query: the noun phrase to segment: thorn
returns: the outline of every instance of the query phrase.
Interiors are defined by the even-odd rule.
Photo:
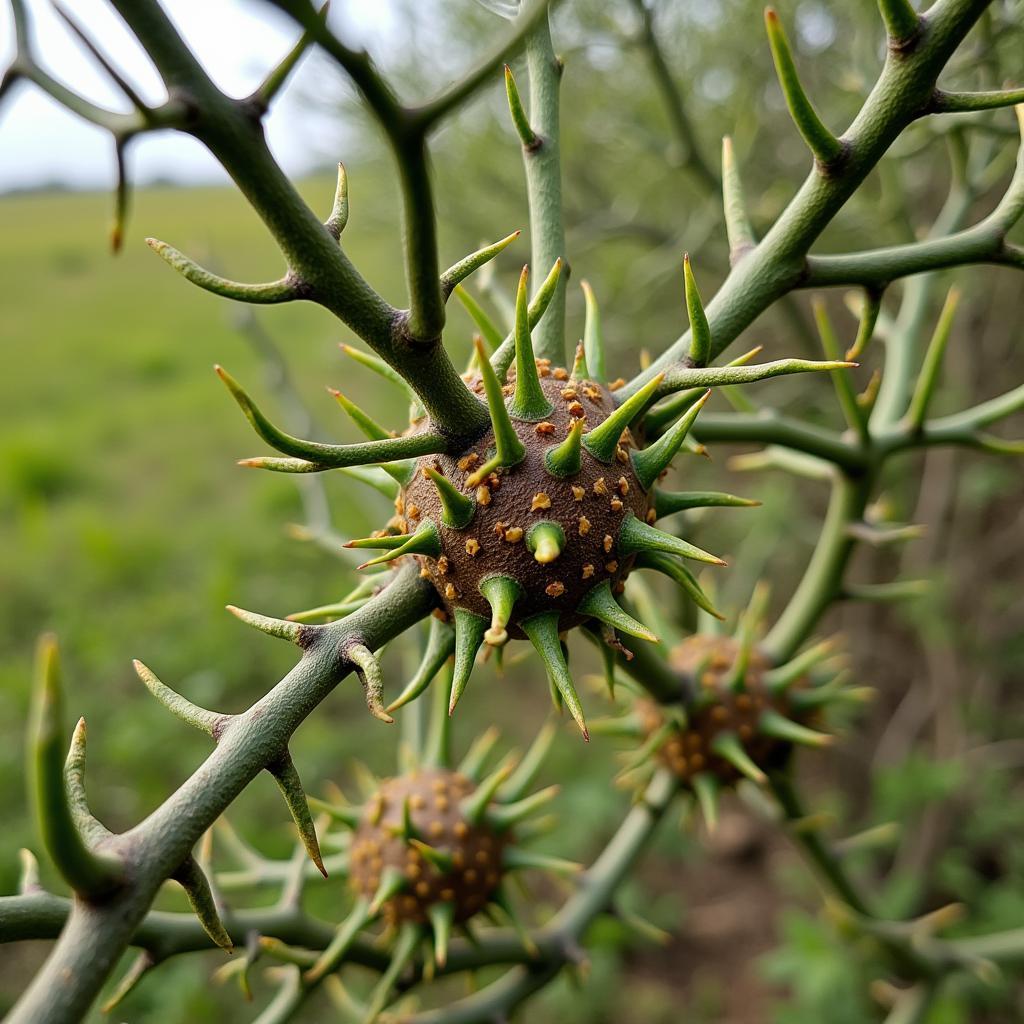
[[[455,912],[455,904],[451,902],[444,902],[431,904],[428,913],[434,937],[434,960],[439,968],[443,968],[447,961],[447,954]]]
[[[716,830],[718,818],[718,803],[719,786],[715,776],[705,772],[701,772],[693,775],[690,781],[705,821],[706,828],[710,835]]]
[[[368,440],[384,440],[393,438],[394,434],[386,429],[337,389],[328,386],[327,391],[337,402],[353,422]]]
[[[444,851],[430,845],[418,838],[412,838],[409,842],[410,846],[414,847],[440,875],[450,874],[455,868],[452,856]]]
[[[482,639],[490,646],[500,647],[508,641],[507,625],[511,617],[514,604],[524,595],[521,586],[509,576],[491,576],[480,583],[479,590],[491,606],[492,614],[491,622]]]
[[[107,1014],[114,1010],[138,985],[144,976],[156,966],[157,962],[150,950],[142,950],[137,956],[121,978],[112,994],[101,1006],[101,1012]]]
[[[410,803],[408,795],[402,801],[400,822],[396,825],[387,826],[386,830],[393,836],[401,839],[408,844],[421,837],[413,822]]]
[[[256,629],[271,636],[290,641],[300,646],[310,634],[310,630],[315,628],[284,620],[269,617],[227,604],[226,609],[237,618]]]
[[[554,611],[533,616],[520,624],[522,628],[544,662],[549,681],[557,691],[575,720],[585,740],[589,742],[589,734],[586,727],[583,711],[563,653],[558,631],[559,614]]]
[[[585,323],[583,343],[588,376],[602,384],[607,383],[607,374],[605,362],[605,349],[599,308],[593,290],[588,281],[582,280],[581,285],[585,301]]]
[[[20,868],[18,887],[18,894],[27,895],[41,890],[38,860],[28,848],[21,848],[19,852]]]
[[[639,717],[633,714],[626,714],[599,718],[590,722],[590,730],[593,734],[634,740],[642,738],[645,732]]]
[[[454,676],[449,706],[449,715],[452,714],[468,683],[473,669],[476,655],[483,641],[488,621],[480,616],[461,608],[455,608],[454,613],[455,643],[455,659]]]
[[[476,501],[464,494],[439,471],[431,467],[423,468],[423,473],[431,480],[437,491],[442,508],[442,522],[447,526],[454,529],[463,529],[470,523],[476,511]]]
[[[73,805],[66,780],[63,696],[60,682],[57,643],[53,634],[44,634],[38,641],[29,738],[29,765],[30,791],[34,801],[38,828],[43,845],[59,873],[76,894],[86,897],[97,897],[109,894],[124,882],[124,868],[119,860],[90,849],[78,825],[81,809]]]
[[[601,462],[610,463],[613,459],[622,434],[636,418],[642,414],[649,401],[653,399],[664,378],[664,374],[658,374],[642,388],[624,402],[603,421],[584,435],[582,442],[589,452]]]
[[[362,644],[354,644],[345,651],[346,658],[355,666],[365,693],[367,706],[372,716],[389,725],[395,721],[385,710],[382,699],[383,679],[380,663],[372,651]]]
[[[391,713],[416,699],[431,683],[455,650],[455,631],[449,625],[434,617],[430,618],[430,631],[423,657],[412,679],[396,700],[391,703],[386,710]]]
[[[521,232],[518,230],[502,239],[482,248],[467,256],[442,273],[440,281],[443,296],[446,300],[457,285],[467,278],[478,269],[488,263],[520,236]]]
[[[328,877],[322,858],[314,824],[304,789],[296,768],[289,752],[285,751],[279,760],[267,766],[267,769],[274,778],[285,800],[296,827],[300,839],[308,855],[323,877]]]
[[[807,674],[813,667],[833,654],[836,648],[836,641],[832,638],[828,638],[811,647],[784,664],[766,672],[764,676],[764,683],[772,694],[776,694],[787,689]]]
[[[650,490],[662,473],[668,468],[687,436],[697,417],[711,395],[709,388],[686,412],[677,422],[652,444],[641,450],[632,452],[631,456],[635,472],[645,490]]]
[[[339,347],[343,353],[361,365],[404,390],[412,403],[418,403],[418,397],[401,375],[380,357],[363,351],[345,343],[340,343]]]
[[[369,907],[370,916],[376,916],[380,911],[385,903],[407,888],[409,882],[400,869],[392,865],[386,865],[383,870],[380,883]]]
[[[829,734],[812,729],[789,719],[769,707],[763,711],[760,717],[758,726],[760,733],[791,743],[818,748],[830,745],[834,742],[834,737]]]
[[[498,888],[491,898],[492,904],[500,910],[517,935],[524,950],[531,959],[538,959],[541,955],[538,947],[530,935],[522,920],[515,911],[514,907],[507,893],[503,888]]]
[[[566,540],[564,532],[558,523],[551,521],[541,521],[532,526],[527,535],[526,541],[528,549],[532,552],[536,561],[541,564],[549,564],[557,559],[565,548]]]
[[[560,791],[559,785],[553,785],[521,799],[510,803],[498,804],[488,809],[486,815],[487,823],[497,831],[504,831],[526,819],[533,816],[553,800]]]
[[[471,318],[482,337],[482,341],[486,343],[484,350],[490,349],[493,353],[501,344],[503,339],[499,329],[484,310],[468,291],[461,285],[457,285],[453,291]],[[483,363],[477,355],[476,363],[478,367]]]
[[[510,777],[515,765],[513,761],[507,759],[501,765],[481,782],[474,791],[463,799],[460,804],[461,814],[471,826],[479,826],[485,817],[488,805],[495,799],[498,789]]]
[[[577,345],[575,353],[574,360],[570,376],[570,380],[574,382],[588,379],[591,377],[586,360],[584,341],[580,341]]]
[[[640,521],[631,513],[622,523],[617,540],[617,548],[620,554],[625,555],[643,552],[660,551],[712,564],[724,566],[728,563],[715,556],[683,540]]]
[[[234,943],[221,921],[208,879],[193,857],[189,856],[172,876],[184,889],[194,913],[209,937],[215,944],[230,953],[234,948]]]
[[[540,141],[530,125],[529,120],[521,99],[511,68],[506,64],[504,68],[504,73],[507,98],[512,121],[516,131],[525,150],[530,151],[536,149]]]
[[[717,734],[711,742],[710,747],[713,752],[729,763],[748,779],[759,785],[764,785],[767,781],[767,776],[750,758],[736,734],[731,732],[722,732]]]
[[[578,875],[584,870],[584,866],[577,862],[525,850],[519,847],[510,846],[505,848],[503,852],[503,866],[508,870],[539,870],[570,877]]]
[[[717,620],[724,621],[725,617],[714,606],[710,598],[689,570],[670,555],[661,552],[647,551],[638,555],[636,563],[637,567],[650,569],[660,572],[676,582],[700,609]]]
[[[612,594],[610,581],[606,580],[589,591],[577,607],[577,612],[582,615],[593,617],[629,635],[655,643],[661,642],[656,635],[622,609]]]
[[[386,563],[409,554],[418,554],[436,558],[442,553],[440,537],[436,528],[430,520],[425,519],[411,536],[404,540],[403,544],[388,551],[384,554],[359,565],[359,570]]]
[[[692,269],[689,254],[685,253],[683,260],[685,299],[691,332],[690,359],[695,367],[704,367],[710,361],[712,349],[712,340],[711,331]]]
[[[178,718],[199,729],[212,737],[216,737],[230,717],[204,709],[194,704],[162,683],[148,667],[136,659],[132,663],[137,674],[152,695]]]
[[[659,519],[677,512],[692,509],[715,507],[761,507],[762,501],[744,498],[721,492],[667,492],[655,488],[654,497],[655,511]]]
[[[415,953],[423,935],[421,925],[406,923],[401,926],[392,954],[391,961],[379,980],[372,993],[362,1024],[374,1024],[389,1001],[393,989],[400,976]]]
[[[924,423],[939,376],[943,359],[961,296],[960,290],[954,286],[949,291],[924,358],[916,386],[907,411],[906,420],[908,426],[913,430],[920,430]]]
[[[501,799],[506,802],[514,801],[524,796],[527,790],[533,783],[551,748],[557,734],[557,723],[550,718],[539,731],[516,769],[502,788]]]
[[[515,359],[516,375],[515,390],[512,397],[509,411],[513,419],[533,421],[542,419],[550,413],[553,407],[542,390],[533,348],[528,313],[527,286],[529,274],[529,268],[525,265],[520,276],[516,299],[515,338]]]
[[[339,162],[337,166],[337,184],[331,212],[325,224],[326,229],[338,240],[347,225],[349,215],[348,177],[346,169],[343,163]]]
[[[468,487],[478,486],[495,468],[515,466],[525,458],[526,450],[516,431],[506,407],[501,385],[480,343],[475,341],[476,350],[495,439],[496,455],[488,460],[465,481]]]
[[[566,478],[574,476],[579,473],[582,465],[581,454],[584,425],[584,419],[574,419],[566,438],[559,444],[548,449],[545,455],[545,467],[550,475],[560,478]]]
[[[358,934],[377,912],[371,909],[371,904],[366,899],[360,899],[337,929],[330,943],[313,966],[305,973],[304,978],[307,984],[314,984],[326,975],[331,973],[342,960]],[[388,879],[388,872],[397,871],[392,867],[384,868],[384,877]]]
[[[495,726],[490,726],[479,736],[475,739],[465,757],[458,767],[459,773],[465,775],[474,782],[479,782],[484,766],[500,736],[499,730]]]
[[[751,249],[756,245],[756,237],[749,219],[741,180],[734,156],[732,141],[728,135],[722,138],[722,177],[723,203],[729,248],[730,264],[734,265]]]
[[[354,805],[331,802],[315,797],[309,797],[308,802],[310,809],[318,813],[326,815],[336,822],[350,829],[355,829],[360,823],[362,816],[362,809]]]

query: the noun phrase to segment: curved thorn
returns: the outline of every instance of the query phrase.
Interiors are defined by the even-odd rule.
[[[693,403],[683,416],[655,442],[642,450],[632,452],[631,457],[635,472],[645,490],[649,490],[671,463],[687,436],[701,410],[711,395],[709,388],[697,401]]]
[[[756,507],[761,505],[761,501],[744,498],[721,492],[668,492],[656,489],[654,493],[654,506],[657,517],[662,518],[680,511],[711,507]]]
[[[719,732],[710,743],[710,748],[715,754],[728,762],[742,774],[756,784],[762,785],[767,781],[767,777],[760,767],[750,758],[736,734],[731,732]]]
[[[402,870],[392,865],[387,865],[383,870],[380,883],[369,907],[371,915],[375,915],[379,913],[384,904],[408,887],[409,883]]]
[[[501,790],[501,801],[512,802],[522,798],[537,776],[557,735],[557,722],[550,718],[539,731],[515,770]]]
[[[455,659],[454,676],[448,714],[452,714],[469,681],[477,652],[482,643],[487,626],[486,619],[464,609],[456,608],[454,612],[455,642]]]
[[[292,73],[302,58],[314,44],[314,32],[312,28],[307,28],[284,58],[270,71],[261,84],[245,101],[262,114],[266,112],[273,100],[283,88]],[[324,3],[316,15],[321,27],[326,21],[329,3]],[[326,226],[330,229],[330,220]],[[340,236],[340,229],[335,237]]]
[[[416,837],[411,837],[408,844],[416,849],[441,876],[451,873],[455,867],[453,857],[446,852],[431,845]]]
[[[577,607],[577,613],[595,618],[626,634],[655,643],[659,642],[659,638],[645,626],[624,611],[612,595],[610,581],[606,580],[589,591]]]
[[[830,745],[834,742],[834,736],[805,726],[785,717],[773,709],[769,708],[763,711],[759,719],[758,728],[761,733],[791,743],[818,748]]]
[[[415,699],[429,686],[455,649],[455,631],[446,623],[435,617],[431,617],[429,635],[426,648],[418,668],[409,683],[399,696],[386,708],[391,713]]]
[[[338,403],[368,440],[384,440],[393,438],[394,434],[386,429],[337,389],[328,386],[327,391]]]
[[[346,169],[343,163],[339,161],[337,167],[337,184],[331,212],[325,224],[326,229],[335,239],[339,239],[348,223],[349,212],[348,178]]]
[[[581,280],[581,286],[585,302],[585,322],[583,343],[587,368],[591,378],[602,384],[607,383],[607,374],[605,362],[605,349],[599,308],[592,288],[587,280]]]
[[[517,290],[514,334],[515,338],[515,361],[516,373],[515,388],[508,410],[513,419],[533,421],[542,419],[550,413],[553,407],[542,390],[532,343],[528,312],[527,291],[529,268],[524,266],[521,273]]]
[[[69,796],[65,774],[63,697],[60,684],[57,645],[53,635],[43,635],[38,644],[29,745],[29,767],[30,787],[43,846],[63,878],[76,893],[88,897],[102,896],[116,889],[124,880],[123,866],[119,860],[90,850],[76,822],[76,814]]]
[[[211,940],[218,946],[230,952],[235,948],[233,941],[222,923],[208,879],[193,856],[189,856],[172,876],[182,887],[197,918]]]
[[[542,521],[533,525],[528,532],[526,538],[527,547],[533,554],[536,561],[541,564],[548,564],[556,560],[565,548],[566,540],[564,532],[558,523],[551,521]]]
[[[285,620],[273,618],[239,608],[228,604],[225,609],[243,622],[262,632],[275,637],[291,641],[299,646],[303,646],[308,638],[317,628]]]
[[[729,250],[730,264],[735,264],[756,245],[756,237],[749,218],[741,180],[734,156],[732,141],[728,135],[722,138],[722,180],[723,202]]]
[[[157,961],[149,950],[142,950],[133,961],[119,981],[113,993],[101,1006],[101,1012],[105,1014],[109,1013],[117,1007],[138,985],[145,975],[157,965]]]
[[[345,343],[340,343],[339,347],[343,353],[373,372],[404,390],[412,403],[418,403],[418,397],[405,380],[397,371],[382,359],[374,354],[363,351]]]
[[[829,638],[816,644],[782,665],[767,671],[763,678],[764,684],[774,694],[782,692],[802,678],[816,665],[836,652],[836,640]]]
[[[521,231],[517,230],[504,238],[467,256],[446,270],[441,275],[441,286],[443,298],[447,300],[453,289],[478,269],[490,261],[520,236]]]
[[[462,285],[458,285],[452,290],[473,321],[487,347],[493,352],[499,347],[503,340],[501,332],[477,301]],[[481,365],[484,359],[478,360]]]
[[[290,274],[276,281],[259,284],[248,284],[236,282],[210,272],[167,243],[154,238],[146,238],[147,245],[175,270],[192,283],[214,294],[239,301],[256,304],[276,304],[295,300],[299,294],[297,282]]]
[[[167,686],[144,664],[136,659],[132,663],[136,673],[152,695],[177,717],[215,738],[229,716],[210,711],[194,704]]]
[[[539,143],[539,139],[530,124],[528,116],[522,102],[516,82],[512,71],[508,64],[504,65],[504,74],[507,100],[513,125],[525,150],[529,151],[535,149]]]
[[[349,829],[355,829],[359,824],[362,818],[362,808],[348,804],[333,803],[316,797],[309,797],[308,802],[310,809],[320,814],[326,815],[331,819]]]
[[[714,776],[705,772],[700,772],[691,777],[690,781],[705,821],[706,827],[709,833],[713,833],[717,828],[718,812],[718,801],[719,785]]]
[[[18,886],[18,894],[26,895],[36,892],[41,891],[42,887],[40,881],[39,867],[38,862],[32,851],[26,848],[21,848],[19,852],[20,868]]]
[[[670,555],[661,552],[647,551],[638,555],[636,564],[638,568],[648,568],[662,573],[677,583],[700,609],[719,621],[724,621],[725,617],[714,606],[713,602],[690,571]]]
[[[561,478],[573,477],[580,472],[582,462],[581,457],[584,419],[574,419],[566,437],[561,443],[548,449],[545,455],[545,466],[549,474]]]
[[[662,393],[666,394],[684,389],[723,386],[758,382],[765,379],[805,372],[828,372],[852,368],[859,364],[838,360],[826,360],[820,361],[791,358],[750,365],[730,365],[719,367],[691,368],[683,367],[666,372]]]
[[[623,403],[603,421],[583,436],[582,443],[593,456],[603,463],[611,463],[623,433],[636,418],[640,416],[663,382],[665,374],[658,374],[642,388]]]
[[[511,617],[514,605],[523,595],[522,587],[509,576],[491,576],[480,583],[479,590],[491,606],[492,616],[490,624],[483,636],[483,640],[491,647],[502,647],[508,641],[507,625]]]
[[[347,541],[342,545],[344,548],[361,550],[366,549],[374,550],[379,549],[391,551],[402,547],[412,539],[415,534],[385,534],[364,538],[358,538]]]
[[[473,487],[479,485],[495,468],[515,466],[525,458],[526,450],[516,431],[506,406],[501,384],[483,349],[482,342],[475,340],[475,344],[481,376],[483,382],[495,440],[496,455],[478,468],[466,481],[467,486]]]
[[[712,338],[711,331],[691,265],[688,252],[683,259],[685,299],[691,333],[690,360],[695,367],[702,367],[708,364],[712,351]]]
[[[388,724],[392,724],[394,720],[386,711],[382,702],[383,678],[380,664],[374,653],[366,645],[356,644],[346,650],[346,656],[356,667],[365,693],[367,706],[371,714],[376,718]]]
[[[112,834],[94,817],[89,808],[85,790],[86,731],[86,722],[83,716],[76,725],[64,765],[64,778],[70,810],[75,824],[87,841],[108,837]]]
[[[428,913],[434,937],[434,961],[439,968],[443,968],[447,961],[447,954],[455,912],[455,904],[451,902],[435,903],[430,906]]]
[[[308,855],[324,878],[328,875],[323,862],[314,824],[303,786],[290,754],[287,750],[276,762],[268,765],[267,769],[274,778],[285,800],[298,832],[299,837]]]
[[[565,703],[577,724],[585,740],[589,742],[589,736],[583,711],[563,653],[558,629],[559,615],[556,611],[533,616],[521,623],[521,627],[535,648],[544,663],[549,681]]]
[[[700,561],[723,566],[728,563],[715,556],[683,540],[640,521],[634,515],[629,515],[621,525],[617,541],[617,549],[620,554],[625,555],[650,551],[661,551]]]
[[[516,912],[507,892],[500,886],[491,897],[491,903],[500,910],[517,935],[524,950],[531,959],[538,959],[541,955],[538,947],[529,933],[523,921]]]
[[[435,485],[442,508],[442,521],[444,525],[454,529],[463,529],[470,523],[476,511],[476,503],[474,499],[464,494],[438,470],[432,467],[425,467],[422,472]]]

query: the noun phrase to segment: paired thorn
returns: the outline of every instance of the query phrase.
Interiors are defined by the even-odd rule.
[[[510,577],[498,575],[490,577],[479,584],[479,590],[491,606],[492,614],[491,622],[482,638],[489,646],[502,647],[508,640],[507,627],[514,605],[524,595],[520,584]]]
[[[442,552],[440,537],[436,528],[430,520],[424,520],[413,534],[379,538],[383,543],[374,546],[389,548],[385,553],[356,567],[361,570],[389,562],[406,555],[417,554],[437,558]],[[344,546],[370,546],[350,542]],[[400,538],[402,542],[396,546],[393,542]]]
[[[521,627],[537,651],[544,664],[549,681],[562,699],[576,722],[585,740],[590,741],[583,711],[563,652],[558,628],[559,616],[558,612],[548,612],[533,616],[521,623]]]
[[[604,463],[610,463],[613,459],[623,433],[636,418],[641,415],[648,404],[654,397],[664,378],[664,374],[658,374],[642,388],[624,402],[603,421],[583,436],[582,443],[595,458]]]
[[[284,798],[294,822],[300,839],[308,855],[323,877],[327,878],[327,872],[324,865],[314,823],[305,792],[290,753],[286,751],[277,761],[267,766],[267,769],[274,778]]]
[[[442,509],[441,522],[450,528],[461,529],[467,526],[472,520],[476,510],[476,501],[464,494],[449,480],[435,468],[427,467],[423,469],[424,475],[434,484]]]
[[[449,705],[449,715],[452,714],[468,683],[473,669],[477,652],[483,642],[487,624],[487,619],[461,608],[455,608],[454,613],[455,643],[455,656],[454,675]]]
[[[514,335],[515,339],[515,355],[516,381],[509,411],[514,419],[533,421],[539,420],[550,414],[553,407],[543,392],[533,350],[528,310],[527,287],[529,276],[529,268],[524,266],[520,276],[516,298]]]
[[[691,334],[691,340],[689,356],[693,366],[704,367],[710,361],[712,350],[712,338],[711,331],[691,265],[688,252],[683,259],[685,299]]]
[[[727,565],[723,560],[683,540],[647,524],[631,514],[623,522],[620,528],[617,544],[619,553],[625,555],[647,552],[664,552],[716,565]]]
[[[495,439],[495,455],[478,468],[466,481],[467,486],[475,487],[497,468],[514,466],[525,458],[526,450],[516,431],[506,406],[501,384],[487,357],[480,340],[476,339],[474,343]]]
[[[592,617],[626,634],[655,643],[659,643],[659,638],[645,626],[622,609],[611,593],[611,582],[607,580],[588,591],[576,609],[580,614]]]
[[[631,453],[634,470],[645,490],[650,490],[659,477],[669,466],[683,444],[698,415],[710,397],[711,393],[710,388],[698,399],[674,425],[652,444],[645,448]]]
[[[584,419],[574,419],[566,438],[559,444],[550,448],[545,454],[545,466],[548,472],[555,477],[564,478],[572,477],[579,473],[582,465],[581,455],[584,426]]]

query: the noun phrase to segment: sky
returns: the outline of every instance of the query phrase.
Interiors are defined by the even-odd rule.
[[[20,83],[0,109],[0,191],[54,182],[85,188],[107,188],[113,183],[113,144],[109,135],[70,114],[30,83]],[[268,70],[291,48],[299,34],[287,17],[260,0],[165,0],[164,6],[212,77],[226,91],[239,97],[253,91]],[[126,102],[56,15],[48,0],[27,0],[38,60],[51,74],[95,102],[127,111]],[[323,119],[293,116],[296,96],[318,74],[330,73],[315,57],[302,63],[265,122],[271,147],[287,172],[298,175],[315,164],[338,158],[328,147]],[[167,132],[141,138],[128,149],[131,180],[142,183],[158,178],[192,182],[223,181],[224,173],[199,143],[180,134]],[[163,98],[158,77],[119,19],[104,0],[65,0],[67,8],[148,101]],[[344,5],[348,27],[365,36],[386,31],[387,11],[381,0],[350,0]],[[13,22],[6,0],[0,0],[0,67],[6,66],[14,52]]]

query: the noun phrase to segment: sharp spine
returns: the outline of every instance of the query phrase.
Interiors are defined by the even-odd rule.
[[[306,852],[324,878],[328,876],[324,865],[314,824],[305,792],[290,753],[286,751],[278,761],[268,766],[268,770],[275,780],[284,798]]]
[[[566,478],[574,476],[580,472],[582,461],[581,456],[584,425],[583,419],[575,419],[565,439],[559,444],[548,449],[545,455],[545,467],[550,475],[560,478]]]
[[[748,779],[759,785],[763,785],[767,780],[767,776],[748,755],[737,735],[731,732],[721,732],[711,741],[710,748],[717,755],[729,763]]]
[[[471,522],[476,510],[475,500],[459,491],[457,487],[434,467],[423,468],[423,473],[435,485],[442,508],[442,521],[444,525],[454,529],[463,529]]]
[[[454,612],[455,644],[455,660],[454,677],[449,707],[449,716],[453,713],[457,704],[469,681],[477,652],[482,643],[487,626],[487,619],[461,608],[456,608]]]
[[[795,744],[813,747],[822,747],[833,743],[833,737],[829,734],[810,728],[785,717],[773,709],[769,708],[763,711],[759,720],[759,730],[766,735]]]
[[[714,776],[706,772],[700,772],[693,776],[690,781],[705,821],[706,827],[709,833],[713,833],[717,827],[719,786]]]
[[[647,405],[654,397],[664,378],[664,374],[658,374],[642,388],[620,405],[603,421],[583,436],[582,443],[595,458],[604,463],[610,463],[614,457],[622,434],[637,417],[641,415]]]
[[[728,564],[721,559],[683,540],[649,525],[630,515],[623,522],[620,528],[617,543],[619,553],[624,555],[641,553],[647,551],[661,551],[700,561],[723,566]]]
[[[654,493],[654,504],[657,517],[662,518],[677,512],[686,510],[713,507],[756,507],[762,505],[760,501],[744,498],[721,492],[668,492],[656,489]]]
[[[585,740],[589,741],[589,735],[577,693],[563,653],[558,628],[559,614],[554,611],[533,616],[520,625],[544,662],[549,681],[565,703],[581,731]]]
[[[516,376],[515,389],[511,403],[510,413],[514,419],[532,421],[539,420],[548,415],[553,408],[542,390],[532,344],[528,312],[527,285],[529,274],[528,267],[524,267],[520,277],[516,300],[515,339],[515,358]]]
[[[637,556],[636,567],[655,570],[667,576],[679,585],[696,605],[700,609],[718,620],[724,620],[725,616],[715,608],[710,598],[690,571],[672,556],[663,552],[647,551]]]
[[[526,450],[516,431],[505,402],[501,384],[483,349],[482,341],[474,341],[495,439],[495,455],[487,461],[466,480],[467,486],[476,486],[497,468],[514,466],[525,458]]]
[[[520,585],[509,576],[491,576],[480,583],[479,590],[491,606],[492,614],[490,625],[483,635],[483,639],[489,646],[500,647],[508,641],[507,627],[514,605],[524,595]]]
[[[697,401],[693,403],[683,416],[655,442],[642,450],[632,452],[631,456],[635,472],[645,490],[650,490],[663,471],[667,469],[685,440],[697,417],[711,395],[709,388]]]
[[[691,333],[690,358],[693,365],[697,367],[706,366],[711,357],[712,345],[711,331],[692,269],[688,252],[683,261],[685,298]]]
[[[429,637],[423,657],[412,679],[396,700],[385,709],[390,713],[411,702],[426,690],[455,649],[455,632],[448,624],[435,617],[431,617]]]
[[[584,351],[589,377],[602,384],[607,382],[603,335],[599,308],[593,290],[588,282],[584,280],[580,283],[584,294],[585,304]]]
[[[385,554],[361,564],[357,569],[364,569],[391,561],[409,554],[418,554],[430,557],[438,557],[442,552],[442,547],[437,529],[430,520],[424,520],[414,533],[406,539],[402,545],[389,550]]]
[[[578,613],[595,618],[626,634],[655,643],[659,643],[659,638],[645,626],[622,609],[611,592],[611,582],[606,580],[589,591],[577,607]]]

